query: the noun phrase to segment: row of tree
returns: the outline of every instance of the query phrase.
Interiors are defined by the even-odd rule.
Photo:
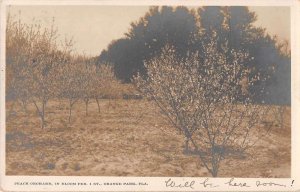
[[[255,102],[265,102],[279,104],[290,104],[290,69],[291,71],[289,46],[287,42],[280,43],[276,37],[272,37],[266,33],[265,29],[253,26],[258,17],[246,7],[224,7],[216,6],[202,7],[190,10],[185,7],[164,7],[152,7],[139,21],[131,23],[130,29],[125,35],[125,37],[111,42],[107,49],[102,51],[98,59],[102,62],[109,62],[115,64],[116,76],[125,82],[130,82],[133,76],[138,72],[143,75],[147,74],[144,62],[156,56],[160,55],[163,47],[167,44],[173,45],[177,52],[178,57],[185,58],[191,53],[197,52],[204,54],[203,44],[208,43],[213,31],[217,34],[219,44],[227,42],[229,48],[235,50],[243,50],[249,54],[251,59],[244,63],[251,71],[250,78],[258,75],[268,80],[262,85],[258,82],[250,86],[251,93],[256,95]],[[260,93],[262,89],[267,90],[263,95],[255,93]]]
[[[88,112],[88,106],[90,99],[96,99],[100,113],[100,109],[98,99],[113,94],[119,85],[119,81],[115,77],[112,65],[107,64],[98,66],[96,64],[97,60],[94,58],[88,58],[84,56],[72,54],[72,40],[67,40],[59,45],[57,40],[58,32],[53,26],[49,28],[43,28],[39,25],[33,25],[22,23],[19,19],[18,21],[11,17],[8,17],[6,33],[6,95],[8,100],[20,101],[25,111],[28,103],[33,103],[41,120],[41,128],[45,127],[46,106],[50,99],[58,98],[63,99],[68,99],[69,103],[69,122],[71,117],[73,105],[79,100],[83,100],[86,105],[86,115]]]

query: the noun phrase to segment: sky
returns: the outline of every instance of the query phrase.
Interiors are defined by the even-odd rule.
[[[114,40],[124,37],[124,33],[128,32],[129,27],[131,22],[136,21],[141,17],[149,10],[149,6],[85,6],[81,5],[65,6],[50,6],[33,5],[29,6],[9,6],[6,12],[19,18],[24,22],[28,23],[39,22],[42,26],[49,27],[51,24],[54,17],[55,21],[55,25],[57,28],[60,35],[58,40],[62,40],[66,37],[72,37],[75,42],[74,47],[75,52],[80,53],[84,53],[90,56],[96,56],[100,54],[103,49],[106,49],[109,43]],[[286,40],[290,41],[291,24],[290,19],[290,7],[249,7],[249,9],[257,14],[257,20],[254,25],[265,28],[270,35],[277,35],[280,40]]]

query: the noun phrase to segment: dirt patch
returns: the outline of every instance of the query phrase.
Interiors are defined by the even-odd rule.
[[[66,101],[53,101],[48,105],[46,117],[47,124],[43,131],[40,127],[40,122],[33,106],[29,105],[26,114],[18,104],[12,109],[12,103],[7,103],[6,148],[6,175],[41,175],[74,176],[78,175],[93,176],[177,176],[197,177],[210,176],[197,157],[183,154],[183,138],[160,114],[158,109],[148,101],[142,100],[117,100],[111,101],[103,99],[100,103],[101,112],[99,114],[96,102],[89,103],[89,116],[85,116],[84,102],[75,104],[71,123],[68,123],[68,106]],[[291,173],[291,121],[290,108],[286,107],[283,126],[272,124],[272,130],[269,136],[258,142],[255,147],[251,148],[243,158],[226,159],[221,163],[219,177],[290,177]],[[270,116],[270,121],[275,117]]]

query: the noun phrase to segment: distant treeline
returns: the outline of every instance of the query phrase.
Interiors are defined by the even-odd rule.
[[[190,53],[197,52],[203,55],[203,43],[208,42],[209,37],[214,33],[217,35],[219,41],[223,43],[228,43],[228,47],[233,50],[238,50],[249,53],[250,59],[246,63],[250,73],[250,77],[259,76],[267,79],[263,85],[258,83],[249,86],[251,94],[257,95],[256,102],[278,104],[291,104],[291,62],[290,51],[288,42],[281,42],[275,37],[270,36],[264,28],[257,27],[253,24],[257,19],[257,15],[253,12],[249,11],[248,7],[222,7],[218,6],[202,7],[195,9],[189,9],[183,6],[173,7],[162,6],[164,7],[151,7],[147,13],[136,22],[131,23],[129,30],[125,37],[111,42],[107,49],[102,51],[99,57],[99,63],[110,63],[114,64],[115,72],[116,77],[124,82],[131,82],[132,77],[138,72],[145,76],[146,70],[143,62],[161,54],[162,48],[167,44],[174,46],[179,57],[186,58]],[[265,94],[256,94],[263,92]]]

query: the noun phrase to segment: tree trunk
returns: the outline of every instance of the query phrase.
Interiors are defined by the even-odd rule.
[[[46,128],[45,127],[45,115],[46,101],[43,101],[42,106],[41,116],[42,124],[42,129]]]
[[[27,104],[26,100],[21,100],[23,109],[26,114],[27,114],[28,110],[27,109]]]
[[[108,101],[109,99],[108,108],[108,112],[110,110],[111,104],[111,100],[109,96]]]
[[[89,99],[85,99],[84,102],[85,100],[86,110],[86,116],[88,116],[88,105]]]
[[[42,115],[41,120],[41,128],[44,129],[45,127],[45,122],[44,115]]]
[[[100,107],[98,98],[96,96],[96,100],[98,108],[98,113],[100,113]]]
[[[68,121],[70,124],[72,112],[72,102],[73,101],[69,100],[69,116]]]
[[[214,167],[212,170],[212,173],[211,173],[213,177],[217,177],[218,173],[217,174],[217,169],[216,171]]]
[[[189,152],[189,147],[188,149],[189,141],[186,137],[185,142],[185,147],[184,151],[187,155]]]
[[[39,116],[41,120],[41,128],[44,129],[45,127],[45,114],[46,102],[44,99],[42,102],[42,109],[40,109],[35,101],[33,99],[33,102],[35,106]]]

